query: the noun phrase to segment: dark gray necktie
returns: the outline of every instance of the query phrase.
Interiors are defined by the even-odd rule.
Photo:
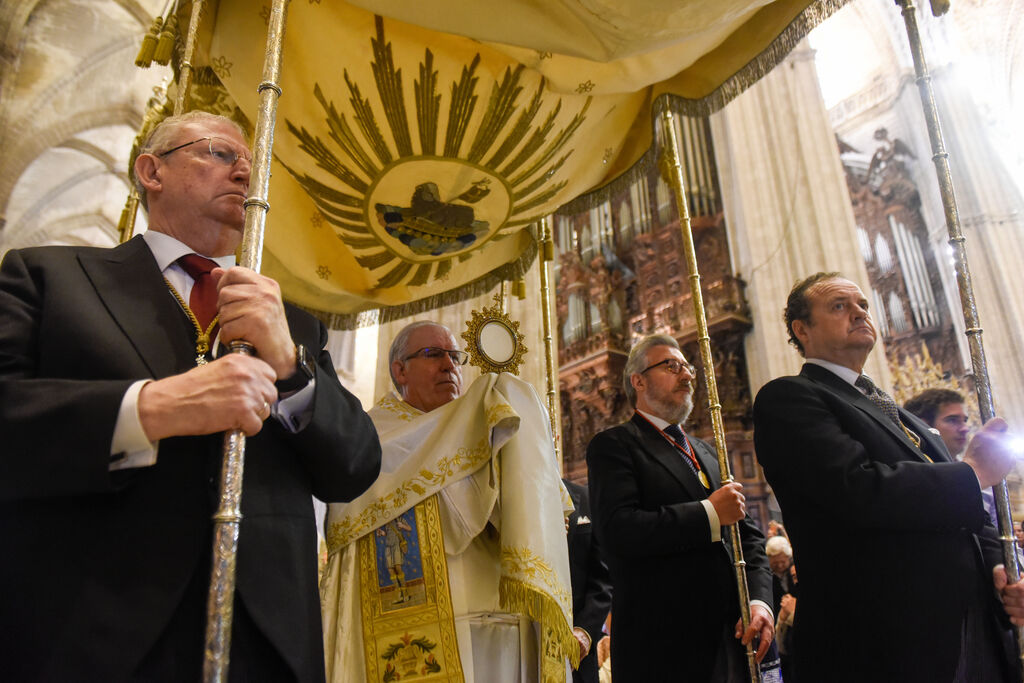
[[[868,398],[888,417],[898,426],[903,426],[899,416],[897,405],[893,398],[885,392],[880,389],[865,375],[860,375],[855,382],[855,386],[863,390]]]

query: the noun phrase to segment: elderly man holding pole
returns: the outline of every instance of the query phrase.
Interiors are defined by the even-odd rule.
[[[533,388],[510,374],[485,374],[463,393],[462,366],[468,359],[447,327],[431,322],[415,322],[400,331],[390,346],[389,370],[397,392],[388,394],[369,412],[382,438],[382,475],[365,494],[349,504],[329,505],[326,529],[329,557],[322,585],[328,678],[332,683],[363,683],[426,676],[452,683],[530,683],[566,679],[565,658],[577,663],[582,649],[571,628],[572,598],[564,519],[568,498],[561,483],[546,414]]]
[[[324,676],[316,578],[316,534],[311,494],[326,500],[349,500],[363,492],[379,472],[380,452],[376,432],[356,398],[341,387],[326,350],[326,330],[310,316],[284,303],[275,281],[233,264],[240,238],[252,157],[240,127],[224,117],[195,112],[165,120],[151,133],[133,168],[149,217],[149,232],[115,248],[42,247],[8,252],[0,269],[0,423],[5,442],[0,464],[0,521],[6,554],[0,572],[6,595],[0,603],[0,654],[6,679],[22,681],[179,681],[200,679],[211,556],[211,517],[217,505],[223,430],[240,429],[249,436],[244,482],[230,670],[230,680],[321,681]],[[218,354],[236,338],[250,342],[254,355]]]

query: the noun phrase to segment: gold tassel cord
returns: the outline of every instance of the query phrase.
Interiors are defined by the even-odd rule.
[[[171,14],[167,21],[165,22],[154,51],[152,59],[158,64],[163,65],[169,64],[172,56],[175,40],[178,33],[178,19],[176,14]]]
[[[163,22],[162,16],[157,16],[153,21],[148,32],[143,38],[141,46],[135,60],[135,65],[140,68],[147,68],[151,65],[158,42],[158,38]]]

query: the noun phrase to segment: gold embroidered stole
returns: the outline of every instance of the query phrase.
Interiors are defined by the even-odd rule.
[[[435,493],[357,541],[363,635],[367,681],[386,683],[413,679],[441,683],[463,683],[464,679],[456,636],[447,565],[437,497]]]

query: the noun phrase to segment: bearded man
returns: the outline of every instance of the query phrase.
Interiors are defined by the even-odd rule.
[[[691,412],[695,369],[686,361],[674,337],[654,334],[641,340],[631,351],[624,369],[623,387],[636,412],[628,422],[597,434],[588,446],[589,489],[595,528],[610,570],[613,589],[612,679],[620,681],[732,681],[749,680],[742,645],[759,636],[758,661],[766,654],[774,635],[774,619],[768,604],[772,596],[771,574],[764,551],[764,536],[745,515],[745,503],[739,482],[720,485],[720,471],[713,447],[684,433],[681,426]],[[743,631],[732,556],[724,527],[739,522],[753,617],[749,628]]]

